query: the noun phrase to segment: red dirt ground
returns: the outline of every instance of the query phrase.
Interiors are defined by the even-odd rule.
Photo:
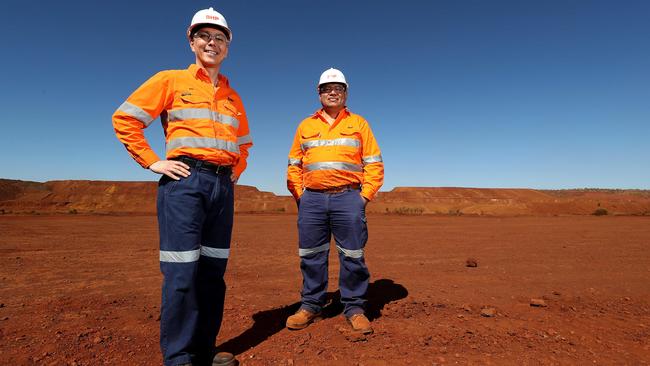
[[[336,303],[337,261],[332,257],[330,272],[330,290],[334,299],[327,318],[301,331],[287,331],[283,326],[286,317],[296,308],[301,281],[298,264],[295,215],[237,215],[227,279],[228,289],[224,322],[218,340],[219,348],[236,353],[242,365],[440,365],[452,364],[519,365],[650,364],[650,217],[575,216],[561,217],[513,217],[509,218],[369,215],[370,237],[366,258],[372,275],[369,314],[376,332],[368,338],[350,333]],[[152,216],[16,216],[0,216],[0,364],[77,365],[159,365],[158,320],[161,276],[158,267],[156,218]],[[546,307],[531,307],[531,299],[544,300]],[[493,317],[482,317],[483,308],[492,308]],[[469,257],[477,261],[477,267],[466,267]]]

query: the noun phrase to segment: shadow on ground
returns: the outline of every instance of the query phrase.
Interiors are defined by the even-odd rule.
[[[260,344],[273,335],[285,328],[285,324],[287,317],[291,315],[299,309],[301,303],[297,302],[292,304],[277,308],[261,311],[253,314],[254,323],[251,328],[247,329],[239,335],[223,343],[217,347],[220,350],[227,351],[237,355]],[[371,321],[381,317],[381,311],[387,303],[404,298],[408,295],[407,289],[403,286],[389,279],[379,279],[369,284],[368,293],[368,306],[366,310],[366,314]],[[340,291],[327,293],[328,303],[323,310],[323,317],[330,318],[340,315],[344,309],[340,301]]]

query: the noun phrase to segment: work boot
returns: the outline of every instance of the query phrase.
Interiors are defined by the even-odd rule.
[[[359,332],[363,334],[370,334],[374,332],[368,319],[363,313],[358,313],[360,314],[355,314],[351,316],[347,319],[354,331]]]
[[[226,352],[218,352],[214,357],[212,362],[212,366],[234,366],[238,365],[238,361],[235,358],[233,354]]]
[[[303,329],[313,322],[317,321],[321,319],[321,313],[313,313],[305,309],[299,309],[295,314],[288,317],[286,322],[286,326],[288,329],[295,330]]]

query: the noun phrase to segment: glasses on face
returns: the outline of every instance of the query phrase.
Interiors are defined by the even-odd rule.
[[[346,90],[345,86],[339,85],[325,85],[319,87],[319,92],[321,93],[325,93],[329,94],[333,91],[338,94],[340,94],[346,91]]]
[[[220,34],[216,34],[212,35],[206,32],[197,32],[194,36],[195,38],[199,38],[205,42],[208,43],[212,40],[214,40],[216,44],[224,45],[228,44],[228,40],[227,39],[224,35]]]

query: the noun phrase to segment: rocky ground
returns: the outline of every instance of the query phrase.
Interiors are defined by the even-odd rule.
[[[372,273],[369,312],[376,333],[367,337],[350,332],[336,298],[338,263],[333,255],[330,270],[331,303],[325,319],[301,331],[287,331],[282,324],[297,305],[300,284],[294,215],[237,215],[231,258],[227,275],[228,290],[224,321],[218,340],[219,348],[236,353],[242,365],[521,365],[650,364],[650,217],[573,216],[509,218],[369,215],[370,237],[366,259]],[[0,364],[77,365],[161,365],[158,343],[160,280],[155,216],[87,216],[83,215],[23,216],[0,216]]]

